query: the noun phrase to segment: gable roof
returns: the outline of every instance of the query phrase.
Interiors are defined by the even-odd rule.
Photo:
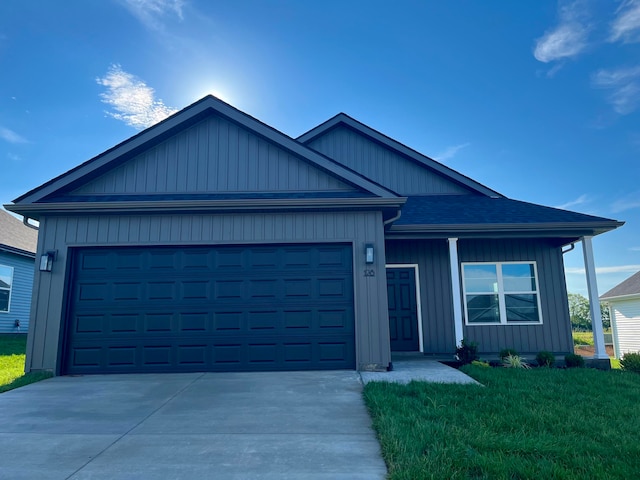
[[[39,202],[58,192],[65,192],[77,187],[88,180],[96,177],[182,130],[213,114],[217,114],[226,119],[237,124],[274,143],[318,168],[359,189],[363,190],[375,196],[385,198],[400,198],[397,194],[296,141],[296,140],[222,101],[212,95],[208,95],[200,100],[99,155],[15,199],[14,204],[26,204]]]
[[[494,198],[477,195],[432,195],[428,196],[410,196],[402,210],[402,216],[393,223],[392,231],[467,231],[490,231],[494,232],[505,231],[554,231],[579,232],[583,235],[589,234],[593,235],[614,229],[625,223],[614,220],[510,199],[503,197]]]
[[[640,295],[640,271],[639,271],[610,290],[604,294],[600,296],[600,300],[615,299],[613,298],[632,296]]]
[[[32,257],[35,257],[37,246],[38,230],[25,226],[23,223],[4,210],[0,209],[0,250],[4,250],[9,252]]]
[[[503,197],[499,193],[423,154],[397,141],[343,113],[340,113],[320,125],[301,135],[296,139],[301,143],[308,144],[317,138],[340,126],[345,126],[375,142],[398,153],[421,166],[439,174],[480,194],[492,197]]]

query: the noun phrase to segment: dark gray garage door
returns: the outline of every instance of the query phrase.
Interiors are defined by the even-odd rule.
[[[92,373],[291,370],[355,368],[352,257],[350,245],[331,245],[111,248],[78,249],[74,252],[64,351],[63,374]]]

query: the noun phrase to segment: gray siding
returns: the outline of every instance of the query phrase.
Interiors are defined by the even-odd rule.
[[[563,259],[560,247],[555,246],[551,241],[539,240],[466,240],[460,239],[459,244],[459,262],[537,261],[537,267],[543,323],[539,325],[464,326],[464,338],[477,342],[481,353],[496,353],[505,348],[514,348],[522,354],[534,354],[542,350],[546,350],[557,353],[568,353],[573,351]]]
[[[382,185],[402,195],[439,194],[468,194],[470,191],[435,172],[431,171],[363,136],[346,127],[338,127],[310,142],[308,146],[340,162]]]
[[[252,134],[233,123],[217,117],[210,117],[154,147],[74,191],[76,195],[112,194],[175,193],[284,191],[351,191],[352,187],[256,135]]]
[[[36,272],[30,339],[28,347],[27,371],[44,369],[56,371],[58,359],[57,353],[63,312],[66,271],[70,247],[117,245],[209,245],[222,244],[352,242],[354,254],[354,286],[356,327],[356,362],[359,368],[372,364],[387,366],[390,361],[386,281],[384,273],[384,234],[380,212],[328,213],[277,214],[85,216],[63,217],[42,217],[38,251],[57,250],[58,254],[52,273]],[[364,277],[364,249],[365,243],[373,243],[378,251],[374,268],[377,275]]]
[[[5,252],[0,252],[0,265],[13,267],[13,279],[10,302],[10,312],[0,312],[0,333],[27,333],[29,323],[34,271],[34,259]],[[20,329],[15,328],[15,320],[20,320]]]
[[[514,348],[524,354],[534,354],[541,350],[547,350],[558,353],[567,353],[573,350],[562,254],[560,248],[544,240],[481,240],[462,239],[458,241],[459,262],[535,261],[537,265],[543,323],[539,325],[464,326],[464,337],[479,344],[480,353],[493,355],[505,348]],[[419,264],[424,349],[425,354],[449,355],[455,353],[455,341],[453,319],[450,266],[447,240],[397,240],[387,241],[387,264]]]
[[[454,332],[451,285],[451,278],[448,254],[448,245],[445,239],[439,240],[415,240],[407,241],[395,240],[386,242],[387,254],[387,264],[417,264],[420,286],[421,309],[423,330],[423,346],[425,354],[450,355],[455,354],[455,336]]]

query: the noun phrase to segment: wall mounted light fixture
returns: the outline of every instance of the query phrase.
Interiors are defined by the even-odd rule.
[[[366,244],[365,247],[365,260],[366,264],[373,264],[374,262],[374,245],[372,244]]]
[[[39,270],[45,272],[52,272],[53,261],[55,260],[58,251],[53,250],[54,251],[48,251],[42,254],[40,260]]]

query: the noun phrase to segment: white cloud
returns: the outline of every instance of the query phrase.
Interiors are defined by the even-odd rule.
[[[120,0],[129,11],[143,24],[148,28],[154,30],[159,30],[164,29],[163,18],[169,16],[177,16],[181,21],[183,18],[183,10],[184,0]]]
[[[441,152],[433,157],[435,159],[439,161],[443,162],[452,158],[462,149],[467,147],[471,144],[467,142],[467,143],[460,144],[452,146],[446,148]]]
[[[27,139],[23,137],[15,132],[5,127],[0,126],[0,138],[10,143],[18,144],[21,143],[28,143]]]
[[[640,66],[635,66],[609,70],[602,69],[596,72],[592,77],[592,84],[596,87],[609,90],[608,100],[612,105],[615,111],[622,115],[630,114],[640,106]]]
[[[632,251],[640,251],[640,246],[636,247],[630,247],[629,250]]]
[[[107,88],[107,91],[100,94],[102,101],[113,107],[113,111],[106,112],[109,116],[122,121],[128,125],[138,129],[146,128],[159,122],[174,113],[176,109],[166,106],[161,99],[155,99],[155,91],[141,80],[135,76],[122,70],[121,65],[112,65],[104,77],[96,79],[97,83]]]
[[[606,274],[629,273],[634,273],[640,270],[640,265],[622,265],[620,266],[600,267],[596,267],[596,274]],[[585,275],[585,268],[579,267],[569,267],[565,269],[566,274],[579,275]]]
[[[613,42],[621,40],[624,43],[640,42],[640,0],[627,0],[617,9],[615,18],[611,25],[611,29],[609,41]]]
[[[586,23],[586,17],[587,13],[582,1],[578,0],[566,5],[562,6],[559,11],[559,22],[555,27],[545,32],[543,36],[537,39],[533,54],[538,61],[545,63],[576,56],[586,48],[588,44],[588,35],[590,28]]]
[[[587,203],[588,201],[587,196],[588,195],[585,194],[581,195],[576,199],[565,203],[560,205],[554,206],[554,208],[566,210],[572,207]]]
[[[640,192],[636,192],[634,193],[615,201],[611,206],[611,212],[616,213],[640,207]]]

